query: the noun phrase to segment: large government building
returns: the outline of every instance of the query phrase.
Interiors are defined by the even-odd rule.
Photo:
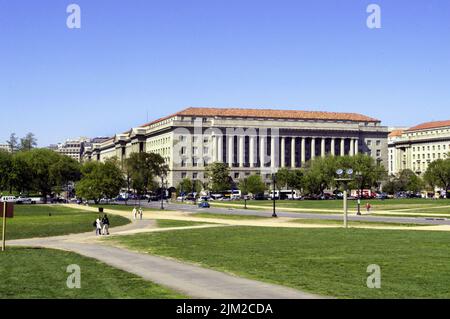
[[[331,155],[339,156],[363,153],[371,155],[381,164],[388,166],[388,127],[382,126],[379,120],[361,114],[286,110],[219,108],[188,108],[179,112],[125,132],[101,143],[94,144],[85,150],[84,160],[104,161],[109,158],[116,157],[122,162],[133,152],[151,152],[160,154],[168,163],[170,170],[168,181],[169,186],[176,186],[181,179],[188,178],[205,181],[205,167],[212,162],[224,162],[230,166],[231,176],[236,180],[252,174],[260,174],[268,181],[272,173],[281,167],[296,168],[303,167],[306,162],[316,157]]]
[[[423,174],[426,170],[429,164],[435,160],[447,158],[450,151],[450,120],[446,121],[441,121],[429,122],[418,125],[405,130],[394,130],[389,135],[389,162],[388,166],[390,174],[396,174],[405,169],[409,169],[415,172],[419,175]]]

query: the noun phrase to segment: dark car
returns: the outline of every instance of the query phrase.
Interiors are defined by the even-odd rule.
[[[201,208],[210,208],[210,206],[209,202],[205,201],[201,201],[203,202],[199,203],[198,207]]]

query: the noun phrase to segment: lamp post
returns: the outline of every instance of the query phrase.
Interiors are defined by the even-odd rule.
[[[276,199],[275,195],[276,183],[276,174],[275,172],[273,173],[272,174],[273,189],[272,192],[273,208],[273,212],[272,216],[273,218],[277,218],[278,217],[276,213]]]
[[[347,201],[348,193],[348,183],[352,181],[353,170],[351,169],[347,169],[344,173],[344,169],[339,169],[335,172],[338,176],[338,178],[335,178],[335,181],[342,184],[344,188],[343,193],[343,199],[344,221],[344,227],[348,229],[348,205]]]
[[[358,187],[359,187],[358,193],[357,206],[357,215],[361,215],[361,205],[362,191],[361,187],[362,188],[361,184],[362,182],[362,173],[358,171],[358,172],[355,173],[356,178],[357,178],[359,183]]]

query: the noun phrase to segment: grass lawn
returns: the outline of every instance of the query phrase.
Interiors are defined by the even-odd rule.
[[[157,227],[160,228],[164,228],[179,227],[198,226],[207,224],[209,223],[199,222],[188,221],[178,220],[172,220],[158,219],[157,221],[156,219]]]
[[[429,226],[433,225],[421,224],[401,223],[379,222],[357,221],[349,220],[348,223],[349,226],[400,226],[404,227]],[[319,224],[330,225],[343,226],[343,220],[320,219],[307,219],[300,218],[290,221],[290,222],[302,224]]]
[[[193,217],[210,218],[214,219],[215,218],[222,219],[243,220],[265,219],[270,217],[261,216],[247,215],[227,214],[207,213],[195,213],[190,215]]]
[[[33,298],[45,299],[64,298],[145,298],[153,299],[182,298],[184,296],[153,283],[144,280],[132,274],[114,268],[93,259],[87,258],[73,253],[55,250],[45,249],[19,248],[10,248],[4,253],[0,253],[0,299]],[[70,274],[66,272],[67,266],[74,264],[79,265],[81,270],[81,289],[68,289],[66,283],[67,279]]]
[[[55,236],[60,235],[93,231],[94,229],[92,225],[98,215],[97,213],[65,207],[58,205],[16,205],[14,218],[7,220],[7,240],[26,238]],[[112,215],[108,215],[111,223],[111,227],[120,226],[129,223],[129,220],[120,216]],[[2,221],[0,217],[0,225],[2,225]]]
[[[351,229],[291,229],[256,227],[228,227],[219,229],[213,228],[142,234],[114,238],[121,244],[137,250],[180,259],[216,269],[259,280],[276,283],[323,295],[345,298],[450,298],[450,290],[447,286],[450,282],[450,233],[442,232]],[[367,267],[374,263],[381,267],[381,289],[370,289],[366,287]]]
[[[426,212],[426,208],[433,208],[428,211],[432,212],[441,210],[450,212],[450,209],[441,206],[450,206],[450,199],[435,200],[427,199],[390,199],[388,200],[362,200],[361,203],[362,208],[364,211],[364,206],[368,201],[371,205],[373,210],[397,210],[417,208],[416,212]],[[276,204],[278,208],[319,209],[341,210],[343,205],[342,200],[278,200]],[[244,201],[233,201],[225,202],[218,201],[216,202],[211,202],[211,206],[221,207],[228,206],[233,207],[237,205],[244,207]],[[247,201],[247,205],[251,205],[265,207],[270,210],[272,206],[272,201],[266,200],[253,200]],[[357,206],[357,200],[349,200],[349,210],[356,210]]]

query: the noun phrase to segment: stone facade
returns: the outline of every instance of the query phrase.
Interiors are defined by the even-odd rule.
[[[235,109],[189,108],[175,114],[128,131],[100,144],[96,144],[85,152],[84,159],[103,161],[114,156],[123,161],[132,152],[153,152],[161,155],[169,165],[170,171],[167,179],[169,186],[176,186],[181,179],[186,178],[205,180],[205,167],[212,162],[224,162],[230,166],[231,176],[236,180],[251,174],[261,174],[266,180],[270,180],[270,175],[280,167],[301,168],[310,160],[316,157],[332,155],[338,156],[362,153],[370,154],[380,163],[387,166],[388,155],[387,144],[388,128],[381,125],[380,121],[358,114],[344,113]]]
[[[447,158],[450,151],[450,121],[441,121],[437,122],[432,122],[424,123],[401,132],[392,132],[389,136],[389,173],[396,174],[405,169],[409,169],[415,172],[419,175],[423,174],[426,170],[429,164],[435,160]]]

